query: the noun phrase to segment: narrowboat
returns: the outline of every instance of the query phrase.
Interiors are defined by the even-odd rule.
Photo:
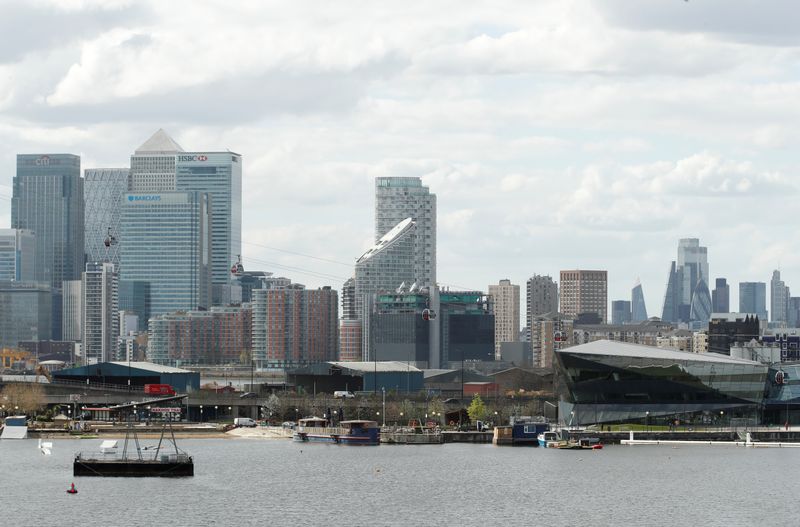
[[[300,442],[322,442],[347,445],[380,445],[380,428],[377,422],[368,420],[352,420],[342,421],[335,425],[331,425],[325,418],[311,417],[299,420],[293,435],[294,440]]]
[[[505,445],[520,446],[528,445],[533,446],[539,445],[538,436],[549,430],[549,424],[544,422],[520,421],[514,421],[511,425],[495,427],[493,443],[499,446]]]

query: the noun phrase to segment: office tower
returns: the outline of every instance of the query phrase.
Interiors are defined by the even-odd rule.
[[[374,295],[380,291],[392,291],[403,285],[407,287],[414,282],[415,223],[407,217],[388,232],[356,261],[355,270],[355,300],[356,316],[362,323],[362,351],[364,360],[371,360],[369,345],[369,329],[368,318],[374,299]]]
[[[67,341],[79,342],[82,341],[83,322],[83,280],[72,280],[63,282],[62,303],[62,340]]]
[[[520,312],[520,287],[511,283],[509,279],[503,279],[496,285],[489,285],[488,290],[494,310],[495,320],[495,328],[494,332],[495,342],[495,355],[499,360],[501,343],[506,342],[519,342]]]
[[[560,272],[560,311],[564,316],[575,319],[580,315],[586,313],[595,313],[603,324],[607,322],[607,271],[593,270],[567,270]]]
[[[771,291],[770,301],[771,321],[785,324],[788,320],[788,306],[790,294],[789,288],[781,278],[779,270],[774,270],[770,284],[770,293]]]
[[[531,330],[532,359],[535,366],[542,368],[552,368],[554,364],[555,352],[572,345],[574,341],[574,321],[570,318],[565,317],[557,312],[551,312],[534,317]]]
[[[437,322],[424,319],[423,312],[428,309],[429,295],[426,291],[378,292],[375,300],[374,311],[369,318],[370,322],[370,347],[374,352],[377,361],[398,361],[422,368],[428,368],[429,364],[431,344],[430,340],[431,326]]]
[[[790,297],[788,301],[787,320],[787,327],[792,328],[796,328],[800,327],[800,297]]]
[[[318,362],[335,360],[338,355],[338,292],[329,287],[313,290],[304,289],[302,285],[294,284],[278,289],[255,290],[252,305],[253,314],[252,331],[253,357],[259,367],[282,367],[295,366]]]
[[[558,286],[554,280],[548,275],[542,275],[534,274],[527,282],[526,324],[530,329],[533,318],[548,313],[554,313],[558,312]]]
[[[187,152],[162,130],[159,130],[131,155],[131,181],[130,188],[132,192],[155,193],[169,191],[205,193],[209,195],[211,222],[211,250],[212,302],[216,305],[230,303],[233,299],[231,266],[237,262],[241,253],[242,156],[233,152]]]
[[[692,294],[692,299],[690,311],[690,316],[692,329],[701,329],[705,327],[710,319],[712,308],[712,299],[704,279],[700,278]]]
[[[725,278],[717,278],[715,288],[712,292],[712,311],[715,313],[726,313],[730,311],[730,288]]]
[[[119,285],[119,304],[120,310],[136,315],[138,322],[138,327],[137,331],[145,331],[147,328],[147,323],[149,319],[150,295],[150,282],[144,281],[134,281],[124,280],[120,278]],[[120,273],[121,278],[124,273]]]
[[[350,278],[343,283],[342,292],[342,309],[341,318],[344,320],[353,320],[357,319],[355,297],[355,278]]]
[[[662,321],[676,323],[692,321],[692,299],[695,291],[707,291],[709,279],[707,257],[707,248],[699,245],[699,239],[693,238],[679,240],[677,263],[672,261],[662,313]],[[698,289],[698,283],[702,279],[707,287]],[[698,299],[698,306],[706,304],[705,299]],[[703,324],[709,320],[705,319],[696,321]],[[695,311],[700,315],[703,311],[699,309]]]
[[[133,311],[142,316],[138,310],[130,305],[145,301],[143,309],[148,317],[181,310],[186,311],[210,307],[210,228],[211,220],[207,194],[192,192],[166,192],[154,194],[129,193],[125,195],[121,215],[121,233],[124,240],[122,244],[120,282],[141,282],[146,285],[125,284],[125,294],[134,293],[134,298],[126,298],[122,309]],[[144,299],[135,297],[137,291]],[[147,318],[142,318],[140,323],[144,324]]]
[[[84,242],[87,262],[108,262],[113,263],[118,271],[120,262],[120,213],[122,206],[122,197],[128,191],[130,171],[128,168],[109,168],[107,169],[86,169],[84,173]]]
[[[631,292],[631,322],[636,323],[646,321],[648,318],[642,287],[640,282],[637,278],[637,281]]]
[[[438,343],[439,351],[431,350],[431,368],[437,368],[437,354],[441,356],[441,367],[458,368],[463,367],[463,361],[495,361],[495,317],[491,297],[480,291],[457,291],[445,290],[438,293],[438,313],[431,327],[431,343]],[[437,302],[432,300],[432,305]]]
[[[16,348],[21,341],[52,340],[52,298],[51,289],[48,284],[39,282],[29,282],[1,281],[0,286],[0,348]]]
[[[11,228],[33,230],[36,244],[34,266],[34,280],[50,284],[53,289],[60,289],[62,281],[79,279],[83,269],[84,255],[84,211],[83,180],[80,173],[80,157],[72,154],[58,154],[36,155],[17,155],[17,172],[14,178],[11,218]],[[57,309],[60,314],[60,304]]]
[[[24,229],[0,229],[0,281],[34,281],[35,261],[35,237],[32,231]]]
[[[631,301],[623,300],[612,301],[612,324],[619,325],[629,323],[632,321]]]
[[[406,218],[411,218],[416,226],[416,237],[414,241],[414,271],[411,283],[415,282],[421,287],[428,287],[436,284],[436,221],[437,215],[435,194],[430,193],[429,188],[422,185],[421,179],[417,177],[378,177],[375,181],[375,239],[378,243],[381,238]]]
[[[251,306],[247,304],[240,306],[214,306],[207,310],[170,313],[154,316],[149,322],[148,359],[159,364],[178,365],[206,365],[240,363],[251,355],[252,347],[252,321]]]
[[[269,281],[273,280],[271,272],[255,271],[247,271],[239,273],[235,276],[235,284],[238,285],[241,290],[241,302],[242,304],[251,302],[253,290],[269,288]]]
[[[84,359],[87,364],[117,360],[117,339],[119,332],[118,276],[113,263],[87,263],[82,279],[83,300],[82,304],[83,312],[83,329],[82,334]]]
[[[743,314],[756,314],[761,322],[767,321],[766,296],[766,284],[763,282],[739,282],[739,312]]]

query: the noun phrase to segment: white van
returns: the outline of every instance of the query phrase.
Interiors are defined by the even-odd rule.
[[[354,398],[355,396],[352,392],[346,391],[336,391],[332,394],[334,398],[346,398],[344,399]]]
[[[234,421],[234,425],[238,427],[256,427],[257,425],[256,421],[250,418],[235,418]]]

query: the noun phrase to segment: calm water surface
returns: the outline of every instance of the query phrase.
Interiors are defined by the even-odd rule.
[[[35,440],[0,441],[0,525],[85,526],[292,525],[392,526],[425,525],[638,525],[800,525],[800,516],[795,505],[799,487],[797,473],[800,449],[747,449],[739,447],[608,446],[602,451],[567,451],[471,445],[350,447],[294,443],[290,441],[241,439],[182,440],[179,445],[194,456],[196,477],[181,479],[72,478],[72,453],[95,448],[101,440],[54,440],[53,456],[41,456]],[[80,494],[67,496],[65,490],[73,480]]]

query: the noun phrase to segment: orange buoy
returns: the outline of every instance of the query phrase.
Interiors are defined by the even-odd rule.
[[[77,494],[78,492],[78,491],[75,487],[74,483],[71,483],[71,484],[70,488],[65,491],[69,494]]]

